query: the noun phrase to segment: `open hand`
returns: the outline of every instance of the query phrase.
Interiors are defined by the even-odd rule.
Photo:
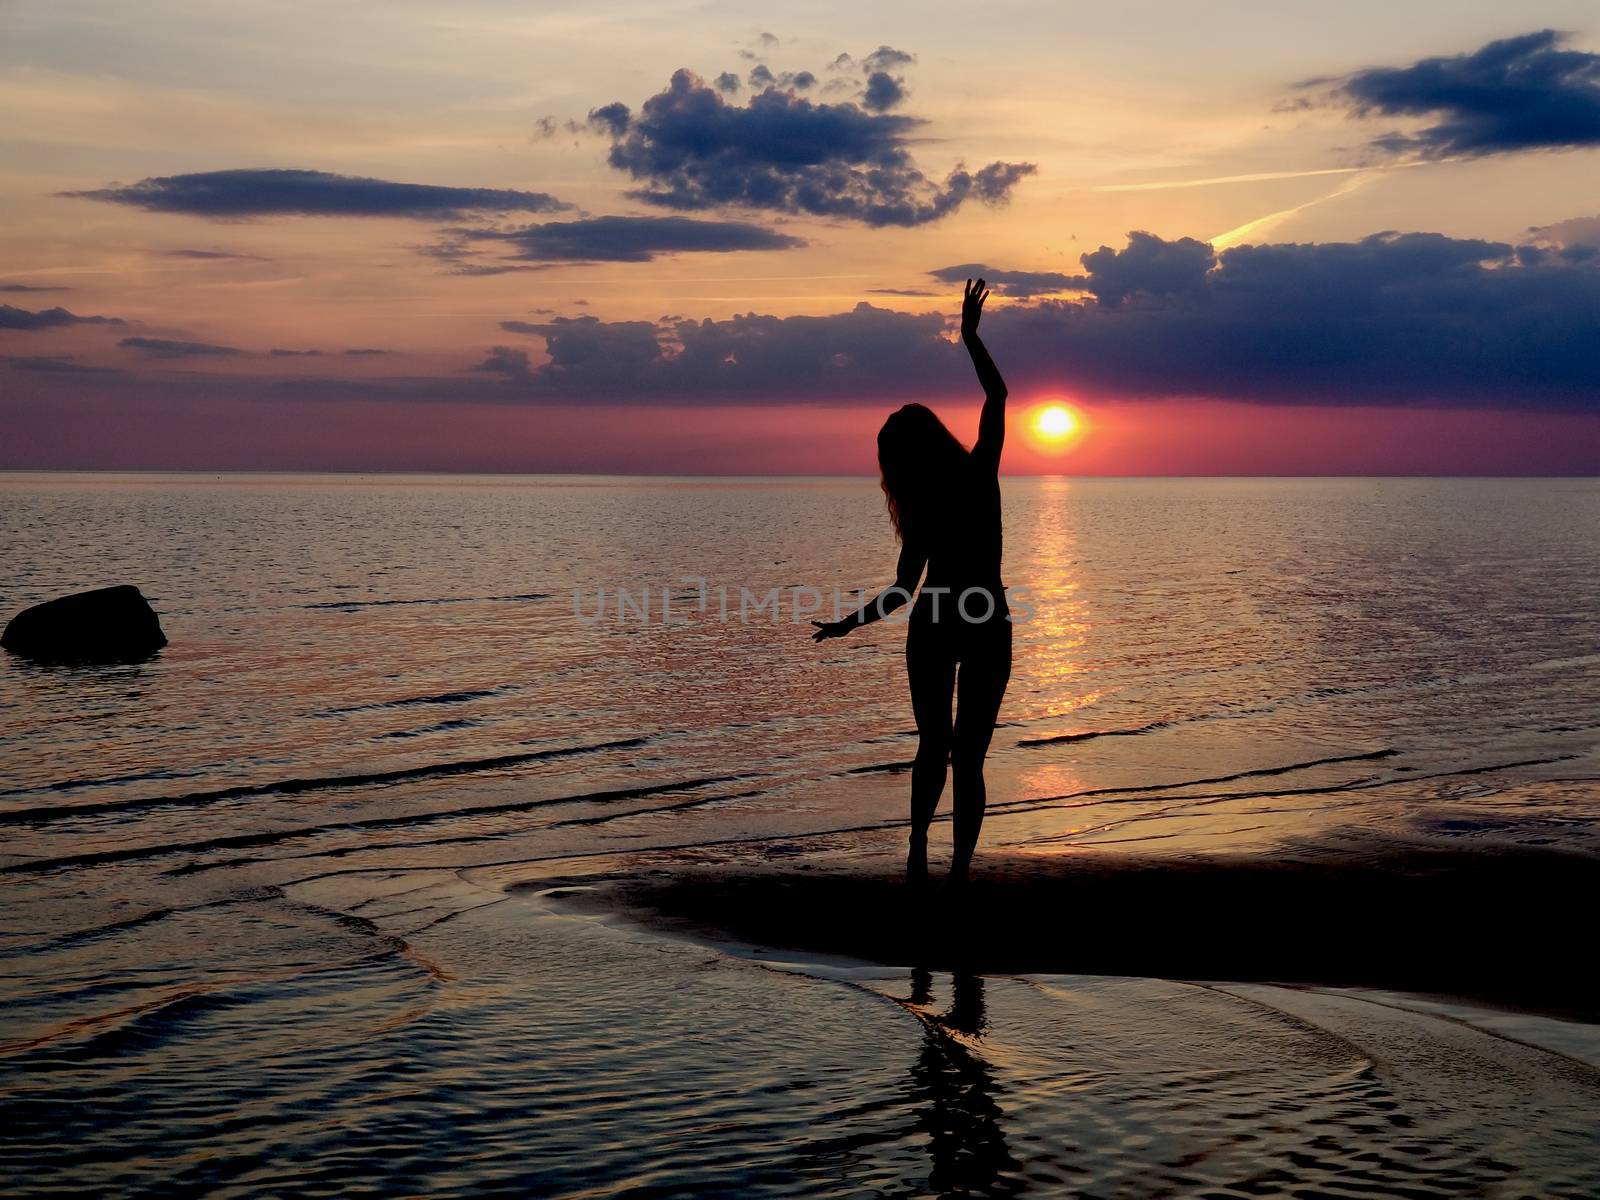
[[[971,279],[967,280],[963,296],[961,316],[961,334],[963,338],[976,335],[984,303],[989,295],[985,280],[980,277],[975,282]]]
[[[833,622],[814,621],[810,622],[815,626],[817,631],[813,635],[813,641],[819,643],[825,640],[846,636],[850,629],[849,623],[843,621]]]

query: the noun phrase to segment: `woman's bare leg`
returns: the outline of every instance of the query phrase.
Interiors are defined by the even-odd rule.
[[[974,644],[963,657],[959,674],[957,708],[951,749],[954,802],[954,849],[949,877],[955,882],[965,882],[979,837],[986,807],[986,791],[982,770],[1011,670],[1011,630],[1008,622],[994,628],[992,638],[987,628],[971,639]]]
[[[952,707],[955,684],[955,663],[937,629],[912,627],[907,636],[906,660],[914,714],[919,736],[918,747],[912,770],[911,809],[911,830],[907,864],[908,882],[922,883],[927,877],[927,834],[945,784],[952,743]]]

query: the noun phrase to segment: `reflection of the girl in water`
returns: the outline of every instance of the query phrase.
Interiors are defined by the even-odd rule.
[[[1001,1089],[975,1043],[987,1027],[983,976],[964,971],[951,975],[952,995],[950,1007],[942,1015],[933,1011],[933,973],[919,968],[911,972],[911,994],[902,1003],[923,1022],[925,1034],[919,1057],[911,1069],[913,1095],[918,1101],[918,1128],[927,1134],[932,1167],[927,1183],[933,1195],[1014,1195],[1025,1186],[1001,1129],[1003,1112],[995,1098]]]

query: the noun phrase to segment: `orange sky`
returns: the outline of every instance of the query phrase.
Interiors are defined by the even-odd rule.
[[[1570,30],[1569,50],[1600,48],[1600,27],[1589,4],[1373,3],[1294,9],[1262,2],[1219,5],[1200,21],[1187,4],[1024,3],[993,9],[908,3],[768,5],[755,25],[747,6],[725,3],[552,6],[491,2],[220,7],[174,0],[155,6],[8,4],[1,41],[0,304],[23,315],[0,322],[0,467],[110,467],[821,472],[870,471],[875,427],[903,399],[928,399],[967,437],[974,387],[958,363],[887,395],[868,358],[901,335],[840,350],[840,383],[813,391],[777,357],[743,394],[705,395],[691,384],[636,393],[621,341],[603,343],[595,360],[552,374],[543,327],[591,316],[608,335],[656,323],[667,357],[678,353],[674,322],[732,322],[735,315],[845,317],[859,306],[952,317],[960,291],[929,273],[959,263],[1079,277],[1097,247],[1123,254],[1130,229],[1229,248],[1352,243],[1394,229],[1498,246],[1571,244],[1546,231],[1593,215],[1600,156],[1581,145],[1423,159],[1374,153],[1370,139],[1427,118],[1356,119],[1347,104],[1307,103],[1302,81],[1474,51],[1486,42],[1548,27]],[[1472,370],[1409,379],[1402,338],[1395,384],[1376,387],[1337,365],[1317,377],[1301,340],[1265,340],[1257,369],[1246,337],[1194,371],[1155,366],[1225,318],[1175,332],[1139,313],[1170,298],[1132,293],[1114,318],[1107,298],[1072,287],[991,300],[999,345],[1017,345],[1016,406],[1067,401],[1087,422],[1067,454],[1046,454],[1014,435],[1006,467],[1017,474],[1591,472],[1600,459],[1595,401],[1513,365],[1477,388]],[[739,76],[726,105],[752,105],[760,66],[797,102],[855,107],[864,120],[906,119],[893,139],[933,195],[956,168],[1028,164],[995,205],[974,194],[928,222],[896,224],[745,201],[677,209],[647,195],[668,183],[608,163],[623,142],[587,118],[615,100],[637,118],[678,69]],[[116,185],[245,169],[295,169],[440,188],[546,193],[564,207],[552,211],[320,214],[167,210],[103,198]],[[522,258],[508,230],[609,217],[699,222],[719,245],[645,248],[640,259]],[[1004,314],[1042,304],[1095,337],[1069,345]],[[1491,311],[1499,281],[1524,264],[1494,252],[1475,276]],[[867,87],[880,64],[904,97],[875,111]],[[1541,352],[1545,363],[1566,354],[1570,321]],[[729,248],[730,226],[770,243]],[[1550,274],[1561,298],[1589,280]],[[1276,301],[1237,320],[1265,322],[1284,306]]]

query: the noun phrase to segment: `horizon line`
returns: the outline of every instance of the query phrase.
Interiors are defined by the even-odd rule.
[[[501,471],[476,469],[396,468],[253,468],[75,467],[0,467],[0,475],[298,476],[564,478],[770,480],[803,479],[877,480],[878,472],[652,472],[591,470],[531,470]],[[1157,480],[1164,479],[1307,479],[1439,479],[1462,480],[1485,479],[1600,479],[1600,470],[1587,473],[1557,472],[1356,472],[1286,473],[1264,472],[1085,473],[1056,472],[1000,473],[1003,479]]]

